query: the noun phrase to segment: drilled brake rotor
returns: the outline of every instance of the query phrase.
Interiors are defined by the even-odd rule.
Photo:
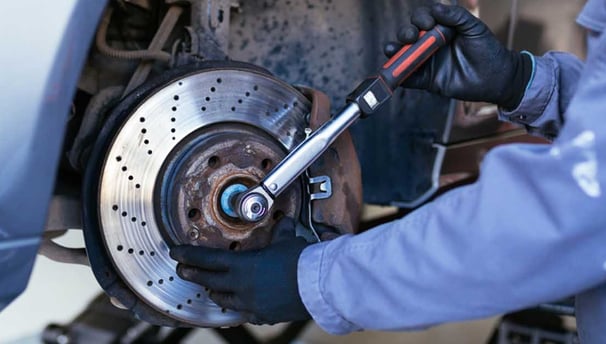
[[[278,200],[274,215],[257,224],[242,223],[231,215],[224,196],[235,188],[253,186],[290,150],[304,138],[305,119],[310,107],[309,101],[292,87],[260,72],[239,68],[217,68],[198,71],[172,80],[153,91],[129,111],[107,147],[99,173],[97,216],[100,235],[112,265],[120,279],[140,300],[165,316],[190,325],[218,327],[237,324],[243,321],[238,313],[223,310],[210,301],[203,287],[180,279],[175,273],[176,263],[169,256],[169,247],[176,244],[190,244],[233,249],[251,249],[267,245],[271,239],[271,227],[281,215],[298,216],[301,209],[302,192],[300,183],[295,185]]]

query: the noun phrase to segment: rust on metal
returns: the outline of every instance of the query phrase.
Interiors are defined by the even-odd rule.
[[[260,248],[269,244],[272,237],[272,226],[283,216],[297,217],[301,207],[301,183],[295,183],[276,200],[272,215],[257,223],[248,223],[232,217],[224,212],[220,204],[221,195],[229,185],[240,184],[250,187],[258,184],[274,165],[284,157],[285,153],[276,142],[255,128],[239,124],[224,124],[211,129],[204,136],[189,152],[183,152],[186,157],[182,161],[174,177],[175,186],[169,197],[177,206],[173,207],[174,211],[170,213],[174,236],[178,242],[218,248],[243,250]]]
[[[311,176],[326,175],[331,177],[332,183],[332,197],[321,200],[314,200],[312,205],[313,209],[312,216],[314,222],[338,229],[340,233],[357,233],[359,229],[359,224],[362,205],[362,185],[360,163],[350,133],[346,130],[309,169]],[[310,129],[315,130],[330,118],[330,100],[323,92],[307,88],[300,88],[303,94],[312,101],[312,106],[310,118]]]

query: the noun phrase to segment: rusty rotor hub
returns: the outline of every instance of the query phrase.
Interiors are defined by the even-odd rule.
[[[240,220],[231,213],[228,205],[230,193],[234,193],[255,185],[285,156],[284,150],[270,137],[250,126],[238,124],[221,124],[204,129],[187,139],[171,155],[163,169],[163,177],[159,179],[163,185],[159,186],[161,203],[168,205],[161,209],[165,235],[174,243],[184,243],[236,250],[260,248],[267,245],[271,240],[271,229],[277,220],[285,215],[296,219],[301,208],[301,185],[297,182],[286,192],[278,198],[272,214],[263,221],[256,223],[247,223]]]

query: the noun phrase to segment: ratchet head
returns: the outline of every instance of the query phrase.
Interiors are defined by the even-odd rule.
[[[233,202],[233,209],[235,209],[238,218],[246,222],[258,222],[264,219],[273,205],[273,197],[260,185],[247,191],[243,192],[232,198]]]

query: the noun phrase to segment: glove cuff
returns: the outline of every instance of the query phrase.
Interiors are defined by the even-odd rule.
[[[513,57],[514,73],[512,81],[510,85],[507,85],[509,92],[506,92],[507,95],[503,101],[498,105],[506,111],[510,111],[518,107],[524,95],[533,73],[533,60],[531,55],[527,52],[517,53],[519,52],[512,52]]]

